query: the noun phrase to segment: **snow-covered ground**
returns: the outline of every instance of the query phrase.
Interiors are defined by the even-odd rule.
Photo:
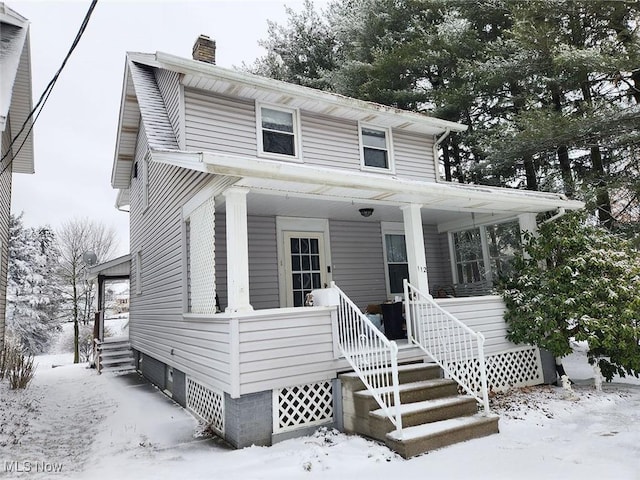
[[[560,388],[545,386],[520,390],[493,398],[494,409],[501,415],[500,434],[453,446],[405,461],[384,446],[362,438],[324,430],[313,436],[286,441],[271,447],[254,447],[232,451],[214,440],[194,437],[198,423],[187,413],[154,388],[129,376],[99,375],[84,364],[72,365],[69,353],[39,357],[36,376],[27,391],[9,391],[4,381],[0,385],[0,477],[16,478],[129,479],[203,479],[207,478],[284,480],[305,478],[336,479],[444,478],[449,479],[640,479],[640,382],[636,379],[622,383],[605,384],[603,392],[597,393],[589,381],[577,381],[574,398],[567,397]],[[572,379],[587,379],[593,374],[580,350],[564,363]]]

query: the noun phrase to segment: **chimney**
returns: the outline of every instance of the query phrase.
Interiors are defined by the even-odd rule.
[[[197,39],[194,44],[192,52],[192,58],[195,60],[213,64],[215,65],[216,41],[212,40],[206,35],[200,35]]]

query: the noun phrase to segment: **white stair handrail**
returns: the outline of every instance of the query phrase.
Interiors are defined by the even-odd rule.
[[[419,291],[405,279],[404,284],[405,308],[405,316],[408,327],[409,340],[418,346],[434,360],[450,378],[457,382],[465,391],[483,405],[484,415],[489,415],[489,407],[486,365],[484,353],[484,345],[485,339],[482,333],[474,331],[434,301],[433,297]],[[473,381],[472,369],[476,363],[479,375],[478,382]]]
[[[342,354],[366,387],[371,393],[382,410],[396,428],[397,433],[402,433],[402,421],[400,403],[398,365],[397,357],[398,349],[396,342],[388,340],[378,329],[344,293],[331,281],[331,288],[338,293],[339,300],[337,305],[338,321],[338,345]],[[388,375],[391,367],[391,376]]]

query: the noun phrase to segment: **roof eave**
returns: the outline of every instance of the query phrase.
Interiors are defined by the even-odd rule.
[[[453,198],[501,201],[508,205],[518,205],[522,212],[535,212],[564,208],[568,210],[580,209],[584,207],[584,202],[566,199],[563,195],[537,192],[445,183],[429,183],[412,180],[395,178],[391,181],[388,176],[359,172],[351,172],[347,174],[342,170],[331,168],[297,164],[284,164],[278,161],[227,155],[210,152],[188,152],[151,149],[152,160],[194,170],[220,175],[263,178],[297,182],[320,184],[327,186],[350,188],[357,188],[387,191],[393,193],[428,195],[433,197],[446,196]]]
[[[334,105],[386,115],[390,115],[410,121],[426,125],[435,130],[435,134],[440,134],[448,131],[459,132],[466,131],[468,127],[466,125],[437,118],[414,112],[405,111],[384,105],[352,98],[337,94],[239,71],[229,69],[215,65],[169,54],[162,52],[156,52],[154,58],[149,54],[133,53],[127,54],[136,61],[155,67],[173,70],[184,74],[188,73],[209,76],[215,76],[220,79],[267,90],[276,91],[282,94],[303,97],[330,105]]]

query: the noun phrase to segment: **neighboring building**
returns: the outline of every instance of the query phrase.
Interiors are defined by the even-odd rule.
[[[344,358],[345,321],[363,322],[360,311],[402,295],[405,277],[430,302],[429,295],[483,293],[519,243],[519,227],[535,230],[537,213],[582,207],[560,195],[448,183],[440,180],[437,157],[438,143],[451,132],[465,130],[464,125],[214,66],[215,43],[202,36],[194,48],[195,61],[166,54],[127,53],[111,186],[118,190],[118,206],[130,205],[131,261],[130,340],[139,370],[178,401],[208,421],[233,445],[269,444],[323,423],[343,425],[339,373],[352,368],[352,360]],[[439,304],[486,337],[485,349],[493,388],[542,382],[538,349],[513,345],[505,339],[504,306],[499,296],[438,299]],[[316,292],[315,306],[304,306],[309,292],[329,286],[334,282],[358,307],[345,314],[346,299],[324,301],[325,291]],[[424,360],[416,331],[410,341],[398,340],[400,361]],[[369,342],[372,332],[359,333],[356,342]]]
[[[0,163],[0,349],[4,346],[8,257],[9,224],[11,205],[12,173],[34,173],[33,135],[29,134],[33,120],[28,119],[32,109],[32,95],[29,26],[28,20],[9,8],[4,3],[0,3],[0,152],[2,159]],[[24,124],[27,127],[19,134]]]

